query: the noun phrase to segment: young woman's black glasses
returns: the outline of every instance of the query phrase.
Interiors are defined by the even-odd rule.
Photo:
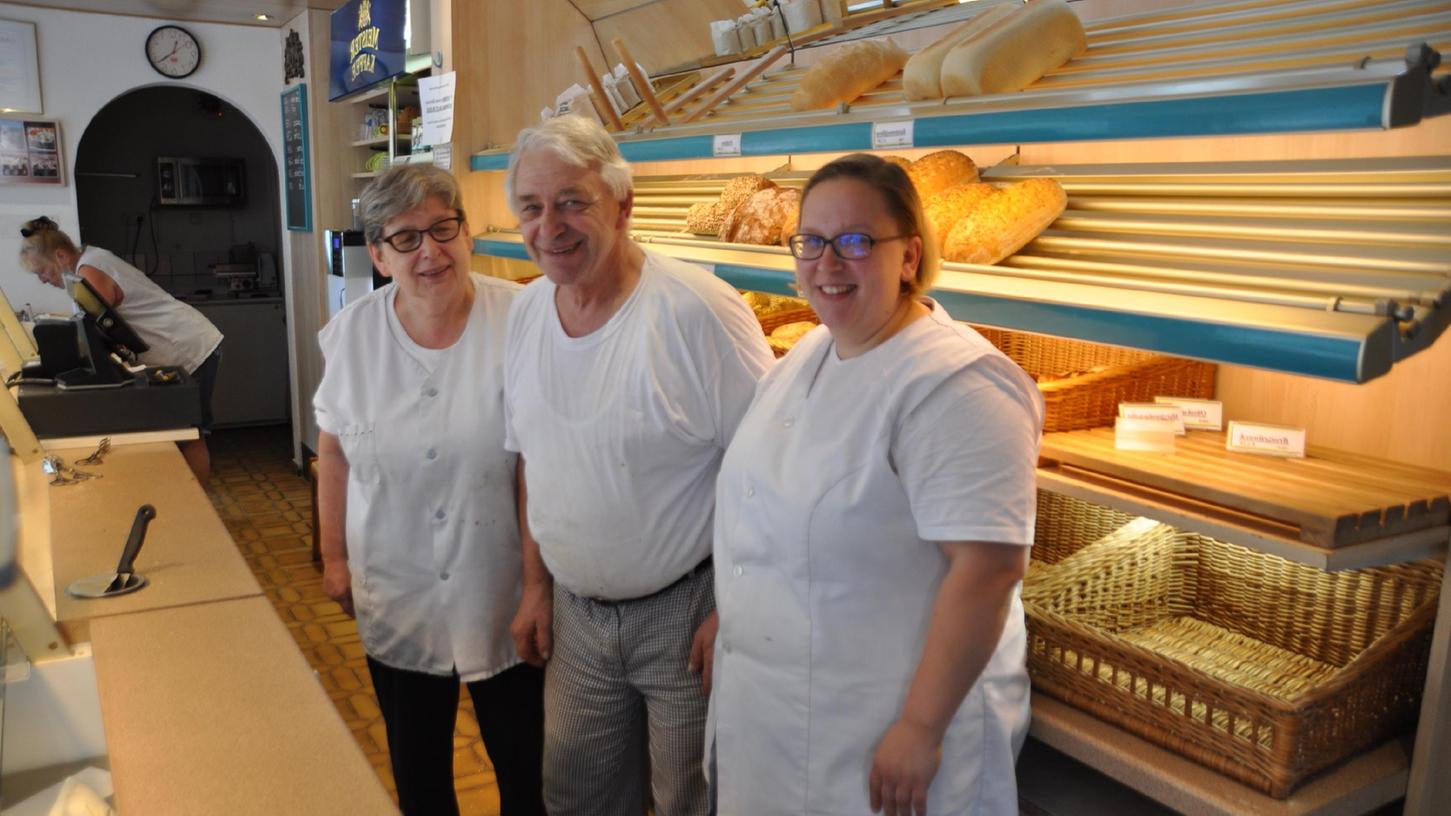
[[[822,256],[827,245],[831,246],[837,257],[841,259],[857,260],[867,258],[876,244],[911,237],[906,235],[876,238],[864,233],[850,232],[840,234],[829,239],[818,235],[803,233],[792,235],[789,239],[788,245],[792,255],[799,260],[815,260]]]
[[[440,244],[453,240],[459,234],[463,221],[462,216],[455,216],[438,221],[423,230],[413,229],[402,229],[380,239],[400,253],[409,253],[417,250],[422,245],[424,233]]]

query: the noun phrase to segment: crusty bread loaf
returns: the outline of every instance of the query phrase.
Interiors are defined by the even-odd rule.
[[[768,344],[778,357],[788,351],[803,337],[818,325],[815,321],[798,321],[780,326],[773,330],[767,338]]]
[[[920,200],[924,202],[941,192],[959,184],[978,181],[979,176],[978,169],[967,155],[955,150],[941,150],[924,156],[912,163],[908,170],[908,174],[916,189]]]
[[[860,40],[842,46],[809,68],[790,99],[790,108],[796,112],[830,107],[842,102],[850,102],[889,79],[902,69],[909,57],[908,53],[889,39],[883,40]]]
[[[1080,21],[1064,0],[1028,0],[1024,6],[1012,8],[1009,14],[981,14],[982,23],[971,28],[963,39],[950,49],[942,59],[940,77],[941,91],[946,97],[1006,93],[1021,90],[1051,70],[1062,65],[1086,47],[1086,36]]]
[[[882,160],[900,167],[904,170],[908,170],[912,164],[912,160],[906,157],[898,155],[886,155],[881,156]]]
[[[969,182],[951,187],[933,196],[924,203],[924,215],[938,246],[939,250],[943,248],[945,241],[953,226],[989,198],[1000,195],[998,189],[990,184],[978,182]]]
[[[774,182],[761,175],[750,174],[733,178],[727,181],[718,200],[726,216],[758,191],[776,186]]]
[[[1033,178],[1013,184],[984,200],[951,228],[944,242],[943,257],[950,261],[978,264],[995,264],[1011,255],[1033,240],[1066,209],[1067,197],[1061,185],[1053,179]]]
[[[773,186],[755,193],[726,217],[718,236],[720,240],[728,242],[763,245],[776,245],[782,243],[783,224],[796,218],[796,212],[799,208],[800,195],[798,190],[781,188]]]
[[[717,201],[699,202],[691,205],[686,214],[686,226],[688,231],[698,234],[717,235],[728,212],[718,200]]]
[[[796,233],[800,216],[801,192],[798,188],[779,188],[780,194],[778,205],[778,211],[780,218],[778,225],[780,233],[777,243],[784,246],[788,244],[791,236]]]
[[[943,61],[949,51],[978,29],[986,25],[995,18],[1012,13],[1014,6],[1000,5],[986,9],[961,25],[955,27],[942,37],[914,54],[903,69],[903,82],[904,92],[908,100],[938,99],[944,96],[941,86],[941,72]]]

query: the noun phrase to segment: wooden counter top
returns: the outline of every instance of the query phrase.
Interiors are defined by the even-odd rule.
[[[362,814],[395,812],[390,799],[281,622],[265,598],[248,598],[104,617],[92,622],[91,631],[118,813],[153,815],[206,813],[335,813]]]
[[[79,468],[103,477],[68,486],[49,486],[52,551],[57,620],[71,632],[85,632],[72,624],[103,617],[233,598],[261,596],[260,588],[199,483],[192,476],[175,444],[168,442],[115,446],[100,465]],[[147,587],[127,595],[97,600],[75,599],[64,592],[72,581],[114,570],[128,536],[137,507],[148,502],[158,511],[151,523],[135,568],[150,581]],[[90,450],[57,451],[68,464],[89,455]]]

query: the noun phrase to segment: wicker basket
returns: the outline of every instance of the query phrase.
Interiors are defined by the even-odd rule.
[[[1284,798],[1304,778],[1386,738],[1412,722],[1421,695],[1442,567],[1439,561],[1330,573],[1141,519],[1034,575],[1022,591],[1029,633],[1028,666],[1034,685],[1040,690],[1275,797]]]
[[[1216,366],[1208,363],[1075,340],[976,326],[972,327],[1037,380],[1045,402],[1044,432],[1070,431],[1113,425],[1120,402],[1149,402],[1156,396],[1213,398]],[[1099,370],[1067,377],[1062,374],[1092,369]]]
[[[774,330],[786,324],[797,322],[803,322],[820,323],[816,313],[809,307],[798,308],[775,312],[765,316],[757,316],[764,333],[769,337]],[[790,349],[773,342],[769,345],[777,358],[782,357]]]
[[[1038,490],[1037,497],[1035,538],[1031,551],[1032,560],[1045,565],[1057,564],[1087,546],[1122,528],[1134,520],[1135,516],[1086,501],[1046,490]]]

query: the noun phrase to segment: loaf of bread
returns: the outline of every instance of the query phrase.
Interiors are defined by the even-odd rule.
[[[1052,179],[1033,178],[1016,183],[985,199],[952,226],[944,241],[943,257],[950,261],[987,265],[994,264],[1008,257],[1036,238],[1065,210],[1067,201],[1066,195],[1060,184]]]
[[[767,339],[770,346],[778,355],[783,354],[796,344],[806,334],[816,327],[817,323],[809,321],[800,321],[785,324],[773,330]]]
[[[912,55],[903,69],[903,82],[904,92],[908,100],[939,99],[944,96],[941,86],[941,72],[943,61],[949,51],[990,18],[1012,12],[1013,6],[999,5],[985,10],[966,22],[953,28],[944,36]]]
[[[1066,62],[1086,48],[1086,36],[1080,21],[1064,0],[1028,0],[1023,6],[995,7],[968,22],[961,39],[941,58],[940,88],[945,97],[1005,93],[1019,91]]]
[[[949,149],[934,152],[914,161],[908,169],[908,174],[918,194],[919,200],[925,202],[946,189],[965,183],[976,182],[979,177],[978,169],[968,156],[958,151]]]
[[[953,226],[988,199],[1000,195],[998,189],[990,184],[978,182],[970,182],[951,187],[931,197],[924,202],[924,214],[939,249],[943,248],[945,241]]]
[[[698,234],[713,235],[718,234],[726,216],[728,214],[722,204],[718,201],[700,202],[691,205],[686,214],[686,226],[688,231]]]
[[[882,160],[900,167],[905,171],[909,169],[913,161],[903,156],[895,155],[880,156]]]
[[[896,75],[907,62],[910,55],[889,39],[883,40],[861,40],[844,45],[809,68],[790,99],[790,108],[796,112],[831,107],[839,103],[850,102]]]
[[[775,187],[775,183],[763,176],[754,174],[750,174],[733,178],[727,181],[718,200],[725,215],[733,211],[758,191]]]
[[[720,240],[729,242],[762,245],[776,245],[784,243],[790,232],[783,232],[787,223],[794,225],[799,213],[800,195],[798,190],[781,188],[774,186],[758,191],[728,215],[722,225],[718,235]]]
[[[779,224],[780,234],[777,243],[783,246],[788,245],[790,237],[797,232],[799,222],[801,202],[801,190],[793,188],[779,188],[780,192],[778,203],[780,218]]]

